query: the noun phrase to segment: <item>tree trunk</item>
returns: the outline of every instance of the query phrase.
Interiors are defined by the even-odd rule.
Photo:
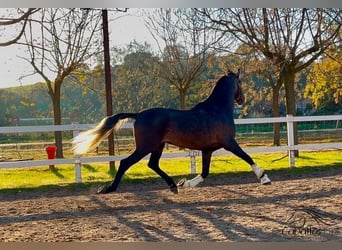
[[[276,84],[272,89],[272,117],[278,117],[280,116],[279,101],[279,93],[281,85],[282,84]],[[273,140],[273,145],[276,146],[280,146],[280,123],[274,123],[273,126],[273,133],[274,131]]]
[[[179,94],[180,108],[181,110],[185,110],[186,109],[185,102],[186,90],[182,89],[179,89]],[[184,149],[183,147],[179,147],[179,150],[183,150]]]
[[[54,92],[52,95],[53,104],[54,120],[54,125],[62,125],[62,118],[60,101],[61,93],[61,88],[60,84],[56,83],[55,84]],[[53,134],[55,134],[55,144],[57,148],[56,155],[57,158],[64,158],[63,153],[63,152],[62,131],[57,131]]]
[[[186,94],[186,90],[182,89],[179,89],[179,99],[180,97],[179,101],[180,107],[181,110],[185,110],[186,108],[185,102]]]
[[[288,66],[283,70],[283,71],[286,100],[286,104],[287,114],[291,115],[296,116],[296,106],[295,87],[294,89],[295,81],[295,72],[294,67]],[[297,145],[298,143],[298,138],[297,123],[294,123],[294,144]],[[295,149],[295,156],[298,157],[299,155],[299,151]]]

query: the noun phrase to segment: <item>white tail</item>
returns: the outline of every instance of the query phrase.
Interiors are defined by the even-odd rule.
[[[100,144],[102,140],[108,136],[111,132],[113,130],[115,131],[119,129],[127,120],[128,119],[121,119],[117,121],[113,124],[113,122],[110,117],[106,117],[94,128],[87,131],[82,132],[74,138],[72,142],[74,155],[79,156],[83,155],[90,151],[94,149]],[[115,126],[110,126],[113,125]]]

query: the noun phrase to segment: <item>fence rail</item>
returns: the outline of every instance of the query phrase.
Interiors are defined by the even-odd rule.
[[[281,123],[286,123],[288,144],[285,146],[277,146],[255,147],[243,149],[248,153],[277,152],[289,152],[289,167],[295,166],[295,158],[293,152],[295,150],[312,150],[335,149],[342,149],[342,142],[305,144],[294,145],[294,137],[293,124],[296,122],[321,121],[336,121],[337,123],[342,120],[342,115],[318,116],[301,116],[295,117],[289,115],[285,117],[269,118],[259,118],[237,119],[235,120],[235,124],[258,124]],[[119,156],[107,156],[85,157],[78,158],[56,159],[45,160],[11,161],[0,162],[0,168],[14,168],[29,167],[53,165],[71,164],[75,164],[75,170],[76,182],[81,182],[81,165],[84,163],[119,161],[128,156],[126,155]],[[2,127],[0,127],[0,133],[6,134],[15,133],[32,133],[43,132],[66,131],[72,131],[73,135],[77,135],[80,131],[89,129],[93,127],[93,125],[87,124],[72,124],[70,125],[59,125],[37,126]],[[189,150],[191,151],[187,151],[168,153],[163,153],[162,158],[190,157],[190,165],[191,173],[195,173],[195,158],[200,155],[200,151]],[[213,153],[217,156],[230,154],[231,153],[224,150],[219,150]],[[124,128],[133,129],[132,123],[127,123],[122,126]],[[338,128],[336,125],[336,130],[342,130]]]

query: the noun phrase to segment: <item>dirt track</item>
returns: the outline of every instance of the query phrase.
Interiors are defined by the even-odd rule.
[[[257,183],[253,174],[229,177],[223,176],[207,179],[204,184],[196,188],[181,190],[178,195],[173,195],[162,181],[152,185],[148,180],[143,184],[121,184],[118,193],[106,195],[94,195],[96,186],[89,189],[81,188],[53,188],[46,191],[33,191],[14,194],[0,192],[0,241],[36,241],[43,242],[66,241],[289,241],[329,240],[342,241],[342,168],[337,168],[327,171],[314,171],[301,176],[295,176],[272,173],[273,185],[263,186]]]

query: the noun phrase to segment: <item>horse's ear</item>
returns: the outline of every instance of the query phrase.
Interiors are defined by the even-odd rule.
[[[239,68],[236,75],[237,77],[238,78],[239,78],[241,69]]]
[[[233,73],[229,68],[227,71],[227,75],[228,75]]]

